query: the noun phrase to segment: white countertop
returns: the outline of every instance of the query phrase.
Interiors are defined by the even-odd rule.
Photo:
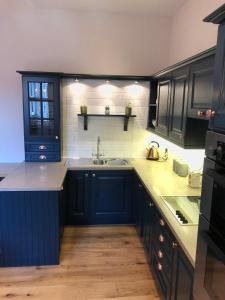
[[[82,159],[78,160],[72,159],[68,159],[58,163],[28,163],[12,164],[0,164],[0,174],[6,175],[5,179],[0,182],[0,191],[40,191],[61,190],[66,174],[67,170],[79,170],[83,169],[90,170],[129,170],[134,169],[140,178],[166,220],[168,224],[193,266],[195,265],[195,256],[197,241],[197,236],[198,226],[184,226],[180,225],[162,200],[161,196],[200,196],[201,190],[188,187],[187,182],[187,178],[180,177],[172,172],[172,167],[170,163],[166,162],[162,162],[148,161],[144,159],[140,159],[130,160],[128,165],[121,166],[95,165],[92,164],[91,159]]]

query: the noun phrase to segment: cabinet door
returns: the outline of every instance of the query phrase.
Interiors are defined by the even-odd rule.
[[[60,100],[59,83],[59,79],[54,77],[23,77],[23,88],[24,110],[24,122],[25,138],[26,142],[29,141],[55,141],[59,140],[60,130]]]
[[[131,192],[131,172],[127,171],[93,171],[91,174],[91,220],[92,224],[123,224],[130,223],[132,219]]]
[[[171,299],[174,300],[192,300],[193,298],[193,273],[194,271],[192,266],[180,247],[179,248],[178,246],[176,259],[174,259],[173,278],[173,280],[171,292]]]
[[[135,174],[134,178],[133,187],[133,200],[134,212],[136,227],[137,232],[140,237],[144,236],[143,235],[143,225],[144,213],[143,215],[144,209],[144,188],[142,184],[136,174]]]
[[[67,225],[73,225],[90,224],[90,219],[89,215],[90,208],[88,203],[89,199],[89,175],[88,171],[69,171],[67,178]]]
[[[168,135],[168,131],[169,111],[170,99],[171,81],[169,80],[165,80],[167,81],[159,81],[158,83],[158,87],[157,106],[157,117],[156,132],[158,132],[163,135],[167,136]]]
[[[179,144],[183,145],[184,141],[185,129],[186,118],[187,104],[187,98],[188,86],[187,82],[188,74],[188,68],[183,68],[173,72],[172,76],[171,97],[170,111],[169,134],[169,138],[173,141]]]
[[[214,83],[213,96],[212,109],[215,113],[215,115],[211,115],[210,121],[209,124],[211,129],[225,132],[225,79],[224,81],[225,75],[225,24],[223,24],[219,26],[217,46],[216,53],[215,62]]]
[[[144,195],[144,200],[143,219],[143,239],[144,245],[149,263],[150,263],[151,254],[152,250],[152,244],[151,246],[152,238],[153,221],[154,213],[154,206],[153,202],[147,192],[145,190]]]
[[[206,115],[207,110],[211,107],[212,103],[213,91],[213,83],[214,63],[215,55],[210,55],[210,56],[192,64],[190,67],[189,90],[188,99],[188,116],[196,118],[207,118],[207,113]]]

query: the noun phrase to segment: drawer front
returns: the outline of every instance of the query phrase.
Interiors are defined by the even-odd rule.
[[[155,244],[163,250],[169,259],[171,261],[172,261],[174,249],[176,246],[176,241],[168,226],[163,218],[160,215],[156,217],[155,224],[154,236]]]
[[[25,143],[25,151],[28,152],[55,152],[60,151],[60,143]]]
[[[165,250],[160,246],[161,245],[156,243],[154,246],[154,251],[156,258],[157,256],[157,261],[163,266],[162,271],[163,276],[168,280],[172,279],[171,278],[172,262],[172,260],[171,262],[165,252]]]
[[[41,152],[37,153],[26,152],[25,155],[25,160],[28,162],[57,162],[61,160],[61,157],[59,152]]]
[[[153,247],[152,256],[152,266],[154,274],[158,282],[160,289],[160,290],[164,297],[164,299],[169,299],[170,297],[170,288],[169,282],[166,277],[164,273],[164,269],[165,267],[162,262],[158,259],[158,257],[154,248]]]

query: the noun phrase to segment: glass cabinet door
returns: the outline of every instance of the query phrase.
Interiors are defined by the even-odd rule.
[[[27,92],[28,98],[28,106],[29,116],[28,120],[29,124],[28,135],[34,137],[41,136],[46,138],[55,136],[57,134],[55,126],[56,119],[56,115],[55,108],[58,95],[55,89],[55,82],[50,82],[50,80],[43,81],[40,77],[40,81],[32,81],[31,77],[31,81],[27,81],[28,93]]]

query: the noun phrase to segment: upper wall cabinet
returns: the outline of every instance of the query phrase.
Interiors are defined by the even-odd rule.
[[[207,118],[207,110],[211,108],[213,92],[213,82],[214,60],[214,54],[204,59],[191,64],[190,69],[189,85],[188,108],[188,116],[196,118]]]
[[[171,81],[169,80],[160,80],[158,83],[158,89],[157,108],[158,106],[157,115],[157,124],[156,131],[164,135],[167,135],[168,131],[169,113],[168,115],[169,109],[170,99]]]
[[[61,157],[60,152],[60,79],[56,77],[50,77],[35,76],[29,75],[31,76],[23,76],[22,80],[23,82],[23,93],[24,115],[24,127],[25,149],[25,161],[60,161]]]
[[[224,133],[225,131],[225,79],[224,81],[225,75],[225,4],[224,4],[204,19],[205,22],[211,22],[215,24],[219,24],[217,44],[215,62],[214,81],[212,108],[208,111],[208,115],[210,119],[210,129]]]
[[[212,101],[213,79],[214,66],[215,48],[211,48],[203,53],[167,69],[155,75],[155,79],[158,81],[157,94],[155,97],[150,97],[150,112],[153,106],[153,99],[155,99],[156,108],[155,119],[153,115],[149,112],[149,129],[154,131],[165,138],[185,148],[204,148],[206,131],[208,127],[208,110],[210,109]],[[156,94],[155,90],[151,89],[151,93]]]

